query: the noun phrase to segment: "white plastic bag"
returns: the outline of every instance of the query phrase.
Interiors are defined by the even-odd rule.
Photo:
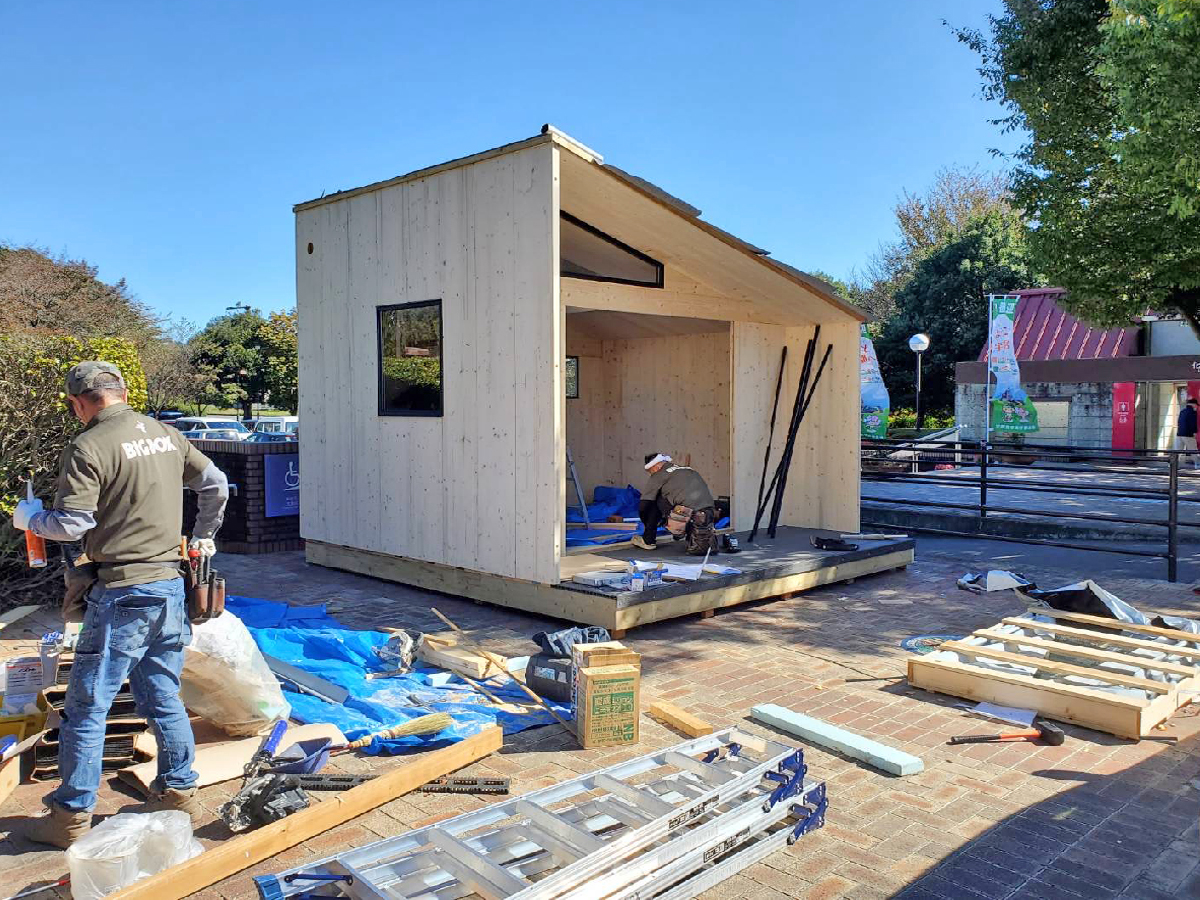
[[[164,811],[146,814],[127,813],[110,816],[71,846],[67,854],[73,900],[95,900],[202,853],[203,847],[193,838],[191,819],[183,811]]]
[[[188,709],[234,736],[253,736],[278,719],[288,717],[290,709],[277,680],[244,624],[232,612],[226,611],[218,617],[194,626],[192,642],[186,647],[180,696]]]

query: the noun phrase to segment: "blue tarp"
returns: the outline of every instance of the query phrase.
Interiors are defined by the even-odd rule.
[[[588,520],[593,523],[602,523],[611,516],[633,517],[638,515],[638,506],[641,495],[639,491],[631,485],[621,488],[600,485],[595,488],[593,496],[593,503],[588,504]],[[577,506],[567,507],[566,522],[584,522],[581,509]]]
[[[400,724],[412,718],[434,712],[450,712],[456,724],[438,733],[374,741],[361,752],[374,755],[399,753],[414,748],[431,748],[456,742],[496,723],[508,734],[554,722],[540,707],[521,715],[500,710],[458,678],[431,667],[419,666],[405,676],[366,680],[365,673],[395,669],[374,652],[390,638],[385,633],[344,629],[322,606],[300,607],[254,598],[228,596],[225,607],[245,623],[261,651],[345,688],[351,695],[344,704],[332,704],[311,695],[287,691],[293,719],[304,723],[327,722],[335,725],[351,740]],[[528,697],[508,679],[494,678],[486,682],[489,691],[505,702],[528,703]],[[571,719],[570,707],[550,704],[565,719]]]

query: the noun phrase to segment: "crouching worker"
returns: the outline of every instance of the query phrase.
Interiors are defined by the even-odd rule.
[[[632,540],[633,545],[645,550],[655,550],[658,526],[664,523],[674,540],[687,539],[686,553],[704,556],[714,544],[716,514],[713,495],[700,474],[690,467],[675,465],[671,457],[661,453],[646,455],[645,470],[651,474],[639,504],[639,515],[644,527],[642,535],[635,535]]]
[[[194,736],[179,693],[184,649],[191,636],[179,560],[184,485],[198,492],[199,509],[191,546],[207,557],[216,552],[213,538],[222,521],[229,490],[226,477],[177,430],[136,412],[127,404],[128,392],[118,367],[104,362],[81,362],[66,376],[67,401],[84,428],[64,449],[53,508],[42,511],[41,501],[23,501],[14,512],[13,525],[59,542],[82,541],[88,565],[68,572],[68,593],[87,599],[69,678],[60,731],[60,785],[45,799],[46,815],[30,820],[23,832],[30,840],[65,848],[89,830],[100,781],[106,719],[117,692],[127,678],[139,710],[152,726],[158,745],[158,773],[146,811],[173,809],[195,816]],[[80,579],[94,580],[89,589]]]

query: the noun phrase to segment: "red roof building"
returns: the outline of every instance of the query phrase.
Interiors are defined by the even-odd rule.
[[[1087,325],[1065,311],[1056,302],[1067,293],[1063,288],[1037,288],[1012,292],[1022,297],[1017,306],[1014,328],[1017,361],[1050,360],[1102,359],[1138,356],[1138,327],[1111,328],[1105,329]],[[986,343],[977,359],[987,362],[987,348]]]

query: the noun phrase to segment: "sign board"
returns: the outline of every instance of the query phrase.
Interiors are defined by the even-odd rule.
[[[1111,445],[1114,450],[1129,450],[1134,448],[1135,442],[1136,407],[1136,382],[1121,382],[1112,384],[1112,422]]]
[[[264,455],[265,505],[265,517],[272,517],[298,515],[300,511],[300,486],[299,453],[286,453]]]
[[[882,378],[873,343],[868,335],[867,326],[863,324],[860,331],[860,385],[861,407],[861,437],[886,439],[889,419],[890,399]]]
[[[989,295],[989,328],[988,361],[989,376],[995,376],[995,386],[989,402],[989,428],[994,431],[1016,433],[1034,432],[1038,430],[1037,410],[1020,384],[1020,375],[1014,345],[1014,327],[1017,305],[1020,299],[1019,295]]]

